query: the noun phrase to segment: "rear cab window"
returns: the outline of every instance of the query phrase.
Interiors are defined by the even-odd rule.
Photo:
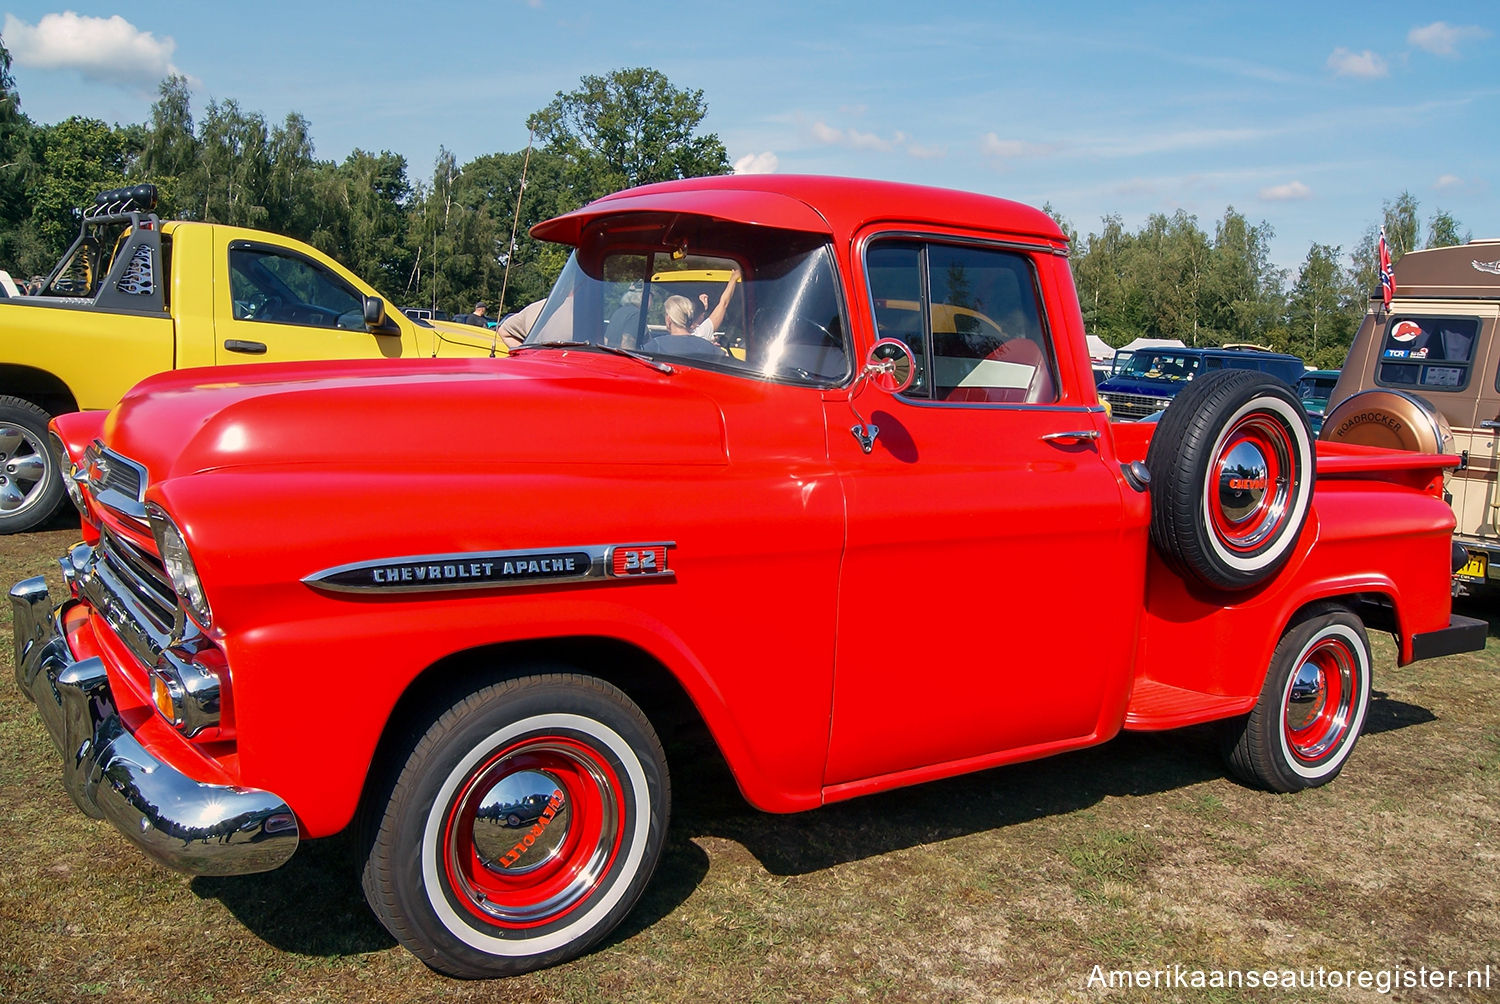
[[[1417,387],[1438,392],[1452,392],[1465,389],[1469,383],[1481,321],[1476,317],[1407,314],[1393,316],[1388,320],[1376,366],[1376,383],[1383,386],[1402,388]]]

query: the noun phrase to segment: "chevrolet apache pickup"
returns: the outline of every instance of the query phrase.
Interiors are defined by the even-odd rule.
[[[79,235],[35,295],[0,298],[0,534],[26,530],[47,519],[63,500],[62,471],[46,448],[49,417],[76,410],[111,408],[140,379],[163,370],[245,362],[339,358],[491,355],[495,336],[466,325],[420,323],[391,311],[369,285],[317,250],[285,236],[242,228],[158,219],[152,212],[157,196],[153,185],[102,192],[84,213]]]
[[[1293,390],[1267,374],[1231,370],[1192,382],[1157,424],[1109,423],[1095,392],[1063,235],[1045,214],[998,198],[886,183],[783,176],[729,176],[660,184],[613,195],[532,230],[575,249],[526,343],[506,359],[312,363],[164,373],[141,382],[108,414],[61,415],[53,424],[84,537],[61,561],[69,593],[56,604],[40,577],[12,587],[17,675],[63,755],[65,785],[83,812],[107,819],[154,860],[189,873],[233,874],[275,869],[305,840],[353,829],[367,902],[394,937],[434,969],[461,977],[504,976],[556,963],[596,946],[632,908],[659,863],[672,799],[663,735],[704,728],[752,805],[778,813],[1101,743],[1120,733],[1221,721],[1230,771],[1280,793],[1328,783],[1346,765],[1364,723],[1374,672],[1366,626],[1394,632],[1398,663],[1483,647],[1486,623],[1450,614],[1453,514],[1439,494],[1452,457],[1313,441]],[[673,270],[716,277],[700,321]],[[607,324],[623,304],[634,307],[638,349],[618,345]],[[1111,589],[1079,592],[1079,561],[1110,569]],[[422,474],[393,480],[393,462]]]

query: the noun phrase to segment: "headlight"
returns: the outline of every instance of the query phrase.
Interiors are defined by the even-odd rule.
[[[146,503],[147,516],[166,572],[181,602],[202,628],[209,628],[212,622],[212,614],[198,574],[194,566],[182,533],[165,511],[155,503]]]

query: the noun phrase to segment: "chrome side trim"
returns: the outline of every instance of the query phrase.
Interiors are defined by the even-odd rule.
[[[32,699],[63,761],[64,786],[80,809],[90,816],[107,819],[145,854],[168,867],[198,875],[246,874],[274,869],[289,860],[300,842],[300,828],[289,806],[274,794],[258,789],[200,782],[157,757],[126,728],[114,705],[106,668],[99,658],[73,660],[60,621],[67,604],[53,611],[43,577],[22,580],[10,590],[15,628],[16,674],[25,695]]]
[[[675,572],[667,566],[667,552],[676,546],[674,542],[658,542],[402,556],[349,563],[318,571],[301,579],[307,586],[330,592],[373,592],[404,593],[520,587],[598,581],[675,578]]]

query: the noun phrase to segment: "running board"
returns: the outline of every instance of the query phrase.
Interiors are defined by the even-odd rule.
[[[1137,680],[1132,692],[1123,726],[1126,730],[1141,731],[1166,730],[1247,713],[1253,708],[1257,697],[1230,697],[1189,690],[1150,680]]]

